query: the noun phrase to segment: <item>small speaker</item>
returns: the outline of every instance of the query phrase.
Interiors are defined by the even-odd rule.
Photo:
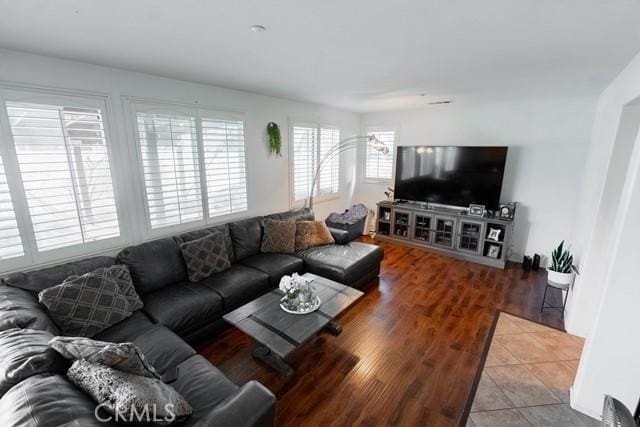
[[[528,272],[531,270],[532,266],[532,261],[531,257],[527,256],[524,256],[523,258],[522,269],[527,272]]]
[[[541,258],[539,254],[534,254],[533,260],[532,263],[532,270],[534,271],[538,271],[540,267]]]

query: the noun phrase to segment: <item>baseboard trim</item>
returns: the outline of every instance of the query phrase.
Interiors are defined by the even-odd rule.
[[[570,399],[570,404],[571,408],[588,416],[597,420],[601,420],[602,415],[601,412],[594,412],[591,410],[578,404],[574,404],[573,399]]]

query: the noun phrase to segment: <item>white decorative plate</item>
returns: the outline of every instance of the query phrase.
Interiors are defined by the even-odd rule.
[[[311,305],[309,309],[301,311],[297,311],[291,310],[287,308],[280,303],[280,305],[281,309],[288,313],[293,314],[299,315],[300,314],[307,314],[315,311],[319,308],[321,304],[321,299],[317,296],[315,296],[315,298],[312,305]]]

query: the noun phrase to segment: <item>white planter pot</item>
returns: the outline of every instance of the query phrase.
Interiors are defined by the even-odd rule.
[[[549,269],[547,270],[548,276],[548,280],[555,283],[562,285],[570,285],[573,281],[575,273],[573,271],[569,273],[563,273],[557,272]]]

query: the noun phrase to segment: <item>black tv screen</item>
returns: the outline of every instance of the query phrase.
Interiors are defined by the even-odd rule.
[[[471,204],[483,205],[490,210],[497,210],[499,206],[502,184],[507,153],[507,147],[432,146],[400,146],[397,150],[394,198],[415,201],[467,207]]]

